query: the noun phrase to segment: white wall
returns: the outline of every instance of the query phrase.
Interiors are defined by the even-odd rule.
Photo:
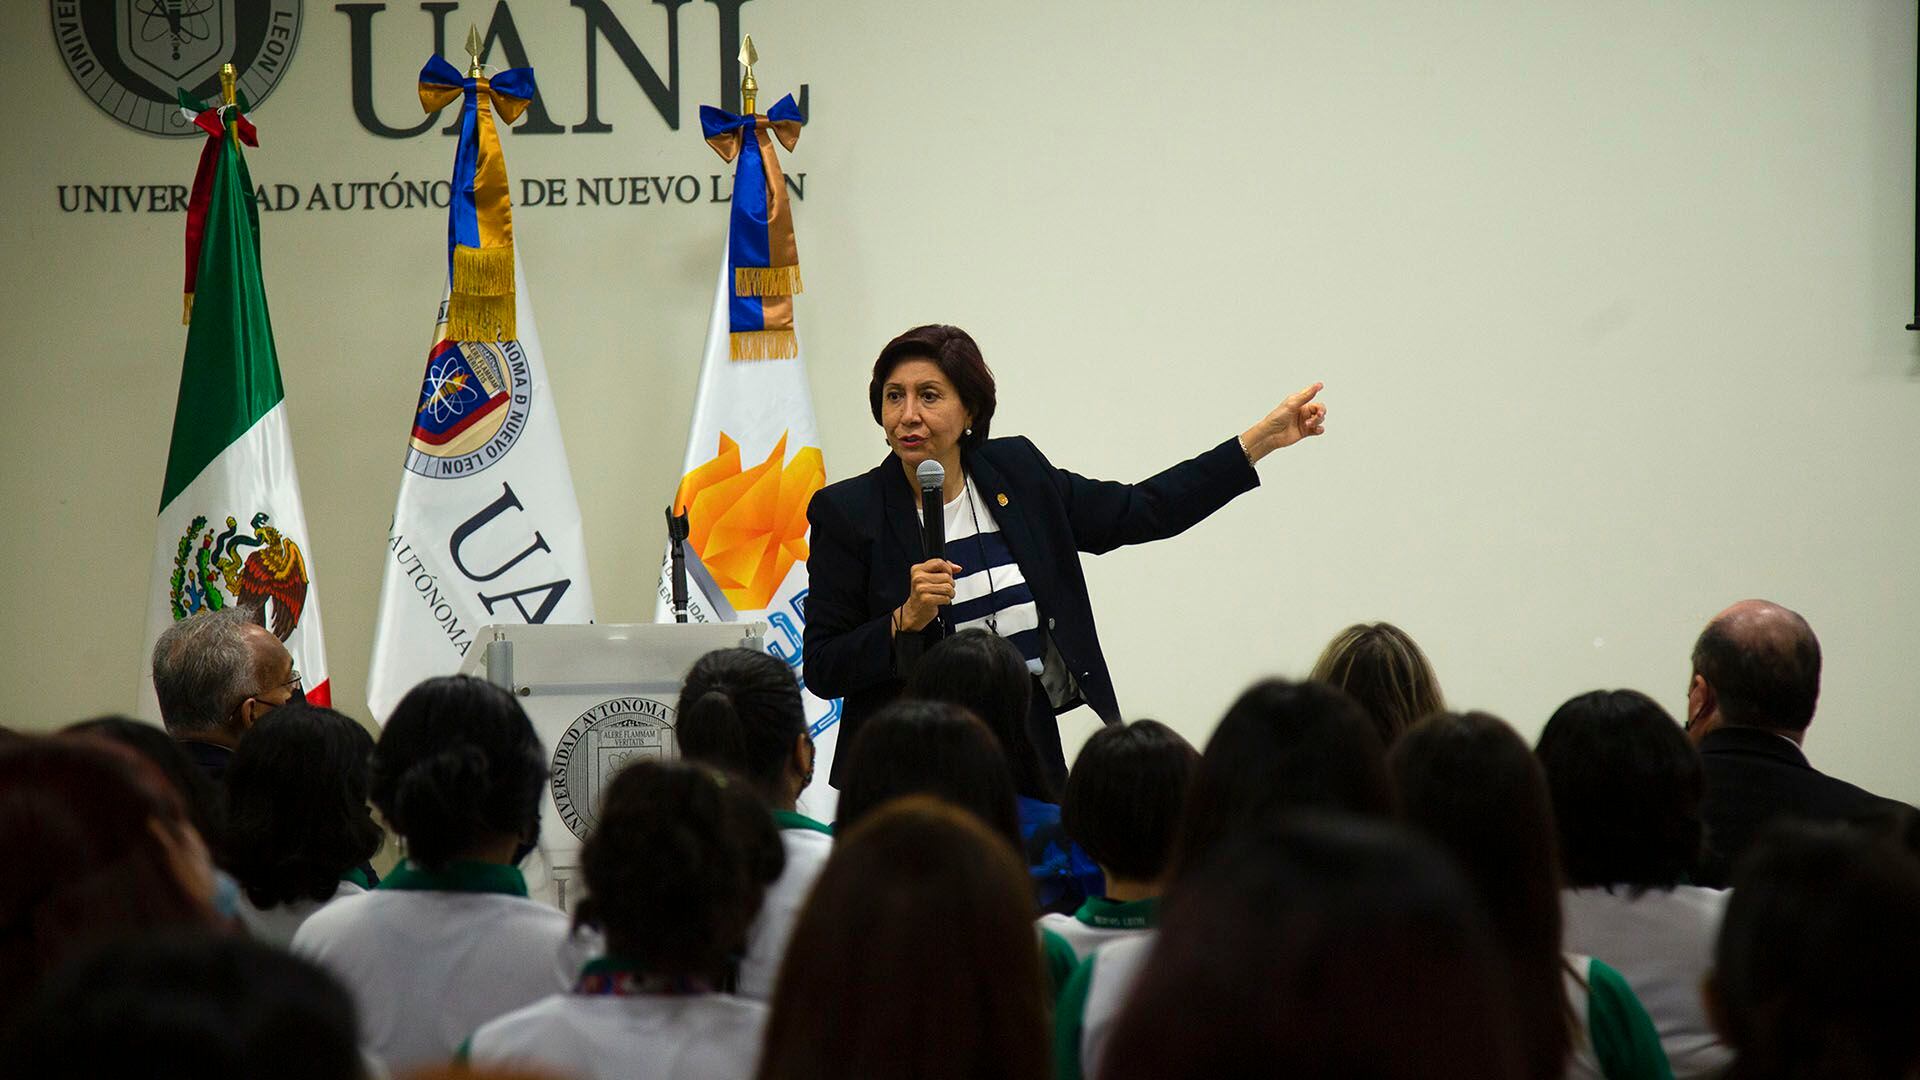
[[[815,118],[786,167],[809,176],[797,217],[808,291],[798,304],[832,480],[865,470],[885,452],[863,400],[867,365],[888,336],[919,321],[953,321],[975,332],[1002,382],[998,432],[1027,432],[1063,467],[1134,479],[1240,430],[1291,389],[1324,378],[1330,435],[1263,464],[1263,486],[1180,540],[1090,560],[1089,573],[1123,707],[1203,737],[1239,687],[1263,672],[1302,674],[1332,632],[1353,620],[1396,620],[1428,647],[1452,704],[1494,710],[1530,736],[1565,697],[1595,687],[1636,686],[1681,709],[1690,641],[1710,614],[1741,596],[1769,596],[1805,612],[1826,647],[1825,696],[1808,748],[1822,768],[1920,802],[1916,645],[1920,356],[1911,333],[1916,31],[1914,7],[1889,0],[1629,2],[804,3],[753,0],[743,18],[761,48],[763,101],[806,81]],[[57,183],[188,182],[197,147],[127,131],[84,100],[60,66],[43,5],[13,4],[0,17],[0,62],[13,91],[0,246],[6,264],[4,620],[20,630],[0,661],[0,723],[35,728],[133,704],[152,526],[179,369],[180,216],[59,214]],[[602,621],[650,618],[659,514],[676,482],[724,209],[705,205],[614,209],[522,207],[515,218],[579,488]],[[388,517],[443,258],[439,211],[268,213],[265,261],[340,701],[358,710]],[[346,15],[309,1],[293,70],[257,114],[256,180],[267,183],[444,177],[451,139],[380,140],[359,129],[348,106]],[[682,127],[671,132],[605,51],[600,108],[615,134],[508,138],[515,177],[728,172],[699,140],[694,109],[719,87],[714,7],[681,8]],[[557,120],[583,114],[582,14],[559,0],[510,0]],[[379,107],[389,124],[414,119],[412,80],[429,46],[427,16],[399,2],[378,16]],[[635,40],[665,66],[662,8],[614,0]],[[469,2],[448,21],[454,39],[492,7]]]

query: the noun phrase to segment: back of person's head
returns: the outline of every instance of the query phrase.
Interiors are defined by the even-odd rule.
[[[540,804],[548,771],[537,735],[519,703],[506,690],[475,677],[430,677],[408,692],[392,713],[377,743],[371,763],[370,792],[374,805],[403,840],[409,861],[436,871],[505,836],[529,842],[537,835]]]
[[[711,651],[697,660],[688,674],[677,703],[676,738],[683,757],[732,772],[750,782],[768,802],[781,803],[796,793],[788,790],[790,766],[804,787],[805,776],[793,762],[807,731],[805,708],[798,683],[786,663],[764,652],[736,647]]]
[[[167,731],[178,737],[217,731],[227,725],[235,708],[260,687],[259,655],[251,638],[258,628],[252,608],[231,607],[216,611],[202,611],[171,624],[157,640],[152,657],[151,671],[157,702]]]
[[[342,874],[374,857],[384,836],[368,809],[369,763],[375,741],[358,722],[329,708],[293,702],[267,714],[252,727],[236,752],[225,776],[229,802],[229,867],[250,900],[262,909],[305,899],[324,900],[334,895]]]
[[[1506,956],[1522,1020],[1521,1036],[1531,1077],[1560,1077],[1571,1049],[1571,1013],[1563,976],[1558,862],[1551,805],[1541,767],[1522,738],[1499,718],[1477,712],[1437,714],[1413,725],[1387,754],[1406,822],[1453,857],[1484,904],[1492,929]]]
[[[109,715],[78,722],[64,729],[64,733],[111,740],[137,753],[161,773],[183,803],[188,819],[221,863],[225,864],[226,808],[222,788],[188,758],[177,742],[162,729],[151,724],[121,716]]]
[[[1048,777],[1027,728],[1034,679],[1020,651],[1008,640],[984,629],[969,629],[945,639],[926,652],[909,678],[904,693],[908,698],[949,703],[964,707],[987,725],[999,741],[1011,770],[1017,794],[1047,802],[1059,802],[1060,794]]]
[[[760,1080],[837,1080],[848,1077],[915,1077],[933,1080],[1003,1077],[1009,1080],[1043,1080],[1049,1072],[1046,1006],[1028,874],[1013,851],[973,815],[934,798],[909,797],[890,802],[841,834],[794,927],[773,999],[760,1070]]]
[[[844,782],[837,803],[836,832],[853,827],[861,818],[892,798],[912,794],[932,795],[971,812],[1018,849],[1021,843],[1013,783],[1001,746],[984,724],[960,707],[939,702],[897,701],[880,710],[862,729],[849,749]]]
[[[100,942],[167,927],[210,924],[211,871],[179,801],[160,776],[124,747],[82,737],[16,739],[0,747],[0,852],[5,852],[7,872],[0,875],[0,1024],[65,959]]]
[[[1252,685],[1229,708],[1203,751],[1190,788],[1175,849],[1174,872],[1202,858],[1214,844],[1237,829],[1258,824],[1282,809],[1321,809],[1382,818],[1392,813],[1392,794],[1385,772],[1383,746],[1364,710],[1346,693],[1321,683],[1267,679]]]
[[[81,958],[50,980],[10,1033],[0,1057],[21,1076],[136,1076],[171,1080],[247,1080],[266,1076],[284,1080],[354,1080],[365,1075],[353,1005],[346,991],[321,969],[284,951],[240,937],[175,932],[116,942]]]
[[[1423,717],[1446,708],[1435,673],[1423,651],[1406,632],[1389,622],[1351,625],[1329,641],[1308,678],[1335,686],[1355,698],[1369,714],[1384,744],[1390,745],[1404,730]]]
[[[1692,653],[1693,671],[1712,691],[1721,721],[1729,725],[1795,732],[1805,730],[1813,718],[1819,693],[1821,664],[1820,646],[1809,624],[1801,615],[1768,601],[1748,600],[1732,606],[1709,623],[1697,640]]]
[[[575,913],[578,923],[598,927],[606,937],[608,953],[651,975],[717,981],[744,950],[748,929],[759,909],[767,885],[781,874],[785,852],[761,797],[736,780],[698,764],[637,761],[616,773],[604,794],[598,822],[582,848],[581,861],[588,892]]]
[[[1701,804],[1705,784],[1699,755],[1676,722],[1654,700],[1634,690],[1593,691],[1573,698],[1556,710],[1542,731],[1535,750],[1546,776],[1568,884],[1577,887],[1625,886],[1636,893],[1648,889],[1670,889],[1684,881],[1699,859],[1704,831]]]
[[[1164,902],[1158,939],[1113,1030],[1101,1076],[1113,1080],[1255,1075],[1430,1080],[1522,1077],[1512,1018],[1514,1005],[1497,952],[1468,888],[1442,854],[1385,824],[1308,813],[1282,816],[1230,836],[1177,881]]]
[[[1189,742],[1168,727],[1150,719],[1098,729],[1083,745],[1069,775],[1062,810],[1062,824],[1069,837],[1110,875],[1139,882],[1159,881],[1166,875],[1187,790],[1200,758]]]
[[[1897,845],[1838,827],[1783,823],[1767,828],[1735,869],[1707,993],[1709,1014],[1737,1057],[1729,1080],[1785,1080],[1807,1076],[1838,1080],[1910,1080],[1920,1067],[1920,864]]]

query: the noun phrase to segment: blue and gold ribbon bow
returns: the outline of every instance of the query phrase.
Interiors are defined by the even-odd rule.
[[[734,360],[794,358],[799,352],[794,330],[792,296],[802,290],[796,242],[784,179],[771,143],[774,137],[790,152],[796,144],[805,119],[790,94],[777,101],[765,115],[737,115],[709,106],[701,106],[700,117],[705,139],[725,161],[737,162],[731,209],[728,256],[733,286],[729,309],[730,355]]]
[[[510,124],[519,118],[536,92],[532,69],[518,68],[479,78],[466,77],[444,59],[434,55],[420,71],[419,95],[424,111],[433,114],[463,96],[459,137],[451,181],[449,225],[449,270],[450,290],[445,338],[456,341],[494,341],[516,339],[514,261],[509,183],[493,112]]]

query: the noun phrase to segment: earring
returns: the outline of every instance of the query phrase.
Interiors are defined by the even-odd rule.
[[[970,427],[966,427],[964,434],[970,437],[973,433],[973,429]]]

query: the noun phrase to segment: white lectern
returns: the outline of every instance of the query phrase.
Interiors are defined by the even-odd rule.
[[[737,647],[764,650],[766,624],[762,622],[604,625],[502,625],[483,628],[460,673],[484,678],[511,691],[526,710],[550,759],[552,778],[542,812],[541,843],[523,866],[531,893],[569,911],[576,898],[580,846],[596,820],[601,791],[614,772],[634,758],[676,758],[675,705],[686,673],[699,657],[715,649]]]

